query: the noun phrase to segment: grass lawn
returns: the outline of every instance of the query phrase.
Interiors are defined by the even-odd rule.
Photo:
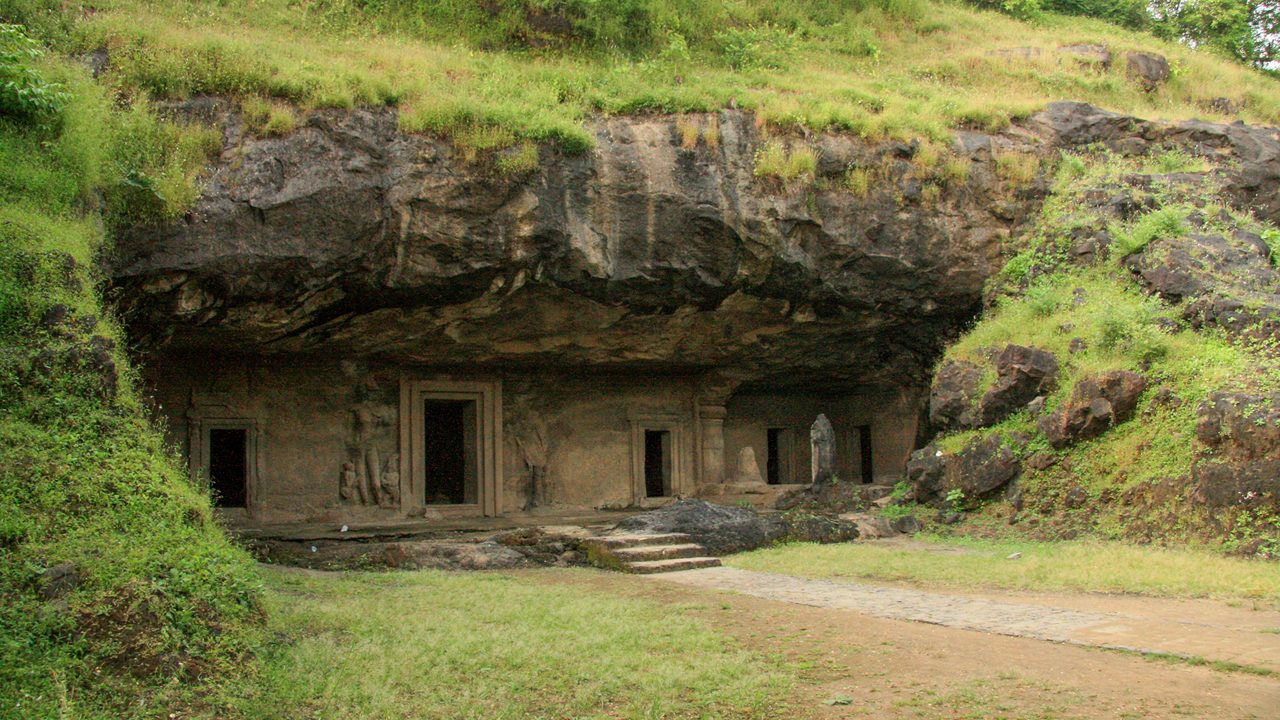
[[[1175,597],[1206,597],[1226,599],[1258,599],[1280,604],[1280,564],[1226,557],[1206,550],[1162,548],[1098,542],[1042,543],[1023,541],[995,541],[929,537],[926,544],[789,544],[726,558],[726,563],[735,567],[815,578],[857,577],[884,580],[903,580],[973,588],[983,587],[1026,590],[1130,593]],[[1007,559],[1012,553],[1022,553],[1019,559]]]
[[[258,678],[233,703],[246,718],[607,718],[775,718],[791,686],[791,673],[776,662],[746,650],[681,611],[681,607],[634,598],[621,598],[565,585],[539,582],[529,575],[430,572],[321,574],[268,571],[270,623],[278,639],[266,655]]]

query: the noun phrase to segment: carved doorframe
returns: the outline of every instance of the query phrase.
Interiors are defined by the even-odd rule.
[[[400,386],[399,428],[400,432],[400,475],[406,486],[401,489],[401,508],[408,511],[430,509],[449,516],[497,516],[501,514],[502,464],[502,390],[500,381],[467,381],[417,378],[402,375]],[[425,501],[426,464],[424,442],[424,403],[428,400],[467,400],[476,402],[477,494],[476,504],[454,505],[427,505]]]
[[[211,481],[208,476],[210,432],[216,429],[242,429],[246,431],[246,463],[245,512],[253,517],[258,501],[259,473],[259,430],[257,418],[209,416],[188,412],[188,454],[189,476],[193,484],[210,492]]]
[[[685,468],[688,456],[686,433],[687,422],[682,415],[671,413],[629,413],[631,443],[631,492],[633,504],[640,507],[664,504],[689,493],[687,485]],[[645,430],[670,432],[672,473],[670,483],[670,495],[662,498],[651,498],[647,496],[644,473],[645,461]]]

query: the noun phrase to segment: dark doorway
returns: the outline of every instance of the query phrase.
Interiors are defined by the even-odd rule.
[[[871,426],[867,425],[858,426],[861,470],[861,478],[863,483],[872,483],[874,479],[874,470],[871,440]]]
[[[670,431],[646,430],[644,434],[645,438],[644,469],[646,497],[665,497],[670,495],[672,469],[671,446],[671,435]]]
[[[475,504],[478,500],[476,444],[476,403],[472,400],[425,400],[424,413],[425,503],[430,504]]]
[[[248,471],[248,430],[243,428],[210,428],[209,433],[209,461],[208,474],[216,507],[233,508],[246,508]]]
[[[790,430],[785,428],[769,428],[767,432],[766,463],[766,479],[768,484],[782,484],[792,482],[791,459],[791,451],[792,447]]]

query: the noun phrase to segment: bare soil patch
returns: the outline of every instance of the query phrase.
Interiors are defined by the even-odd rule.
[[[769,655],[780,655],[804,668],[793,705],[778,715],[805,718],[1146,718],[1274,718],[1280,705],[1280,681],[1276,679],[1152,661],[1134,656],[1046,642],[866,616],[847,610],[817,608],[723,592],[692,588],[619,574],[548,570],[519,573],[532,582],[571,584],[657,601],[698,617],[748,647]],[[1205,601],[1160,601],[1159,613],[1210,610],[1235,616],[1247,611]],[[1101,595],[1075,598],[1094,609],[1106,609],[1108,600]],[[1114,598],[1116,604],[1132,611],[1135,598]]]

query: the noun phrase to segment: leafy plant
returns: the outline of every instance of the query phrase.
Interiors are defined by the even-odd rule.
[[[962,512],[964,503],[966,499],[964,491],[960,488],[953,488],[946,493],[945,500],[949,507],[955,512]]]
[[[22,26],[11,24],[0,24],[0,115],[9,115],[24,118],[46,118],[56,115],[65,105],[69,97],[63,84],[47,81],[33,64],[44,54],[41,46],[25,32]]]
[[[1140,217],[1127,229],[1120,227],[1113,228],[1114,242],[1112,246],[1114,257],[1121,259],[1141,251],[1152,241],[1161,238],[1182,236],[1188,232],[1184,224],[1187,212],[1184,208],[1174,206],[1154,210]]]
[[[785,67],[795,48],[795,38],[788,32],[779,27],[769,24],[744,28],[729,28],[715,33],[714,38],[721,48],[721,53],[731,67],[738,70],[773,69]]]

